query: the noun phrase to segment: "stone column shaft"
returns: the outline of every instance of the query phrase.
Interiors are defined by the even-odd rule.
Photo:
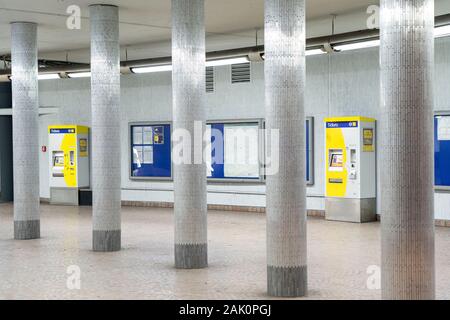
[[[16,22],[11,24],[12,48],[12,89],[13,111],[13,135],[14,191],[14,238],[20,240],[40,238],[40,220],[39,205],[40,201],[39,184],[39,139],[38,129],[39,125],[38,116],[38,70],[37,27],[36,23]]]
[[[267,228],[268,294],[274,296],[293,297],[306,295],[307,291],[306,205],[306,188],[305,161],[306,157],[305,142],[305,124],[304,105],[305,81],[305,0],[265,0],[265,72],[266,126],[270,135],[275,130],[279,130],[279,170],[277,174],[267,176],[266,186],[267,208]]]
[[[381,167],[381,227],[382,249],[382,298],[387,299],[431,299],[435,298],[433,178],[433,118],[434,18],[434,0],[382,0],[380,18],[381,40],[380,54],[381,60]]]
[[[172,0],[172,32],[173,98],[173,120],[174,130],[184,130],[189,133],[192,140],[191,149],[182,151],[191,154],[192,164],[174,164],[175,222],[175,266],[181,269],[203,268],[207,266],[207,211],[206,188],[206,168],[205,163],[194,163],[194,149],[196,144],[204,142],[196,141],[194,144],[195,130],[194,122],[200,122],[204,133],[205,121],[205,37],[204,14],[204,0]]]
[[[121,247],[121,178],[120,101],[120,58],[119,35],[119,16],[118,7],[110,5],[90,5],[91,34],[91,90],[92,112],[92,157],[93,223],[93,251],[118,251]]]

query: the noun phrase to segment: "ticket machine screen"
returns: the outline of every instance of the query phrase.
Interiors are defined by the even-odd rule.
[[[329,152],[329,170],[332,171],[339,171],[343,170],[344,163],[343,156],[343,150],[341,149],[330,149]]]
[[[53,177],[64,177],[64,152],[62,151],[53,151],[52,160],[53,158],[53,166],[52,171]]]

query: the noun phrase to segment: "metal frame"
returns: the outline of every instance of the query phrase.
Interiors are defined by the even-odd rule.
[[[140,122],[128,122],[128,148],[127,153],[128,151],[128,166],[129,178],[130,180],[139,181],[173,181],[173,174],[172,151],[172,140],[173,126],[171,121],[144,121]],[[132,175],[132,169],[131,171],[132,163],[133,159],[131,154],[132,142],[132,134],[131,130],[133,126],[154,126],[156,125],[169,125],[170,127],[171,136],[169,140],[170,145],[171,173],[170,177],[136,177]]]
[[[206,125],[217,124],[257,124],[259,129],[258,146],[259,151],[258,160],[260,164],[260,172],[259,179],[207,178],[208,183],[219,184],[224,184],[228,185],[234,183],[249,185],[259,185],[264,184],[266,180],[265,175],[265,167],[262,165],[265,154],[265,137],[263,131],[260,129],[265,129],[265,120],[261,118],[254,118],[252,119],[237,119],[215,120],[210,120],[206,121]],[[131,150],[132,146],[132,134],[131,130],[133,126],[141,126],[170,125],[171,136],[173,132],[173,122],[169,121],[137,121],[137,122],[128,122],[128,165],[129,179],[133,181],[161,181],[168,182],[173,181],[173,162],[171,166],[171,177],[133,177],[131,168],[132,162]],[[314,153],[315,149],[314,142],[314,136],[315,130],[314,117],[306,117],[305,120],[309,121],[310,125],[309,132],[310,130],[309,139],[310,151],[308,155],[310,164],[309,169],[309,175],[310,179],[306,182],[308,186],[313,186],[315,183],[315,172]],[[172,142],[170,138],[170,148],[172,151]],[[450,191],[450,187],[446,190]]]
[[[307,180],[307,186],[313,186],[315,183],[315,169],[314,156],[315,148],[314,144],[315,140],[314,141],[315,130],[314,117],[305,117],[306,121],[309,121],[310,125],[309,130],[309,144],[310,148],[308,156],[309,160],[309,180]]]
[[[434,190],[438,192],[450,192],[450,186],[438,186],[434,185]],[[434,121],[434,117],[439,116],[450,116],[450,111],[436,111],[435,113],[434,111],[433,119]]]
[[[223,183],[229,184],[231,182],[250,185],[253,184],[264,184],[264,169],[261,165],[265,150],[264,143],[264,137],[260,137],[262,136],[261,129],[263,129],[263,125],[264,119],[259,118],[255,119],[242,119],[220,120],[214,120],[206,121],[206,125],[217,124],[251,124],[253,123],[258,125],[258,151],[259,149],[258,161],[260,165],[259,172],[259,179],[243,179],[235,178],[237,179],[229,178],[207,178],[207,181],[218,184]]]
[[[314,158],[315,148],[314,144],[315,140],[314,138],[315,134],[315,130],[314,117],[308,116],[306,118],[305,116],[305,121],[309,121],[310,125],[309,132],[310,130],[309,138],[310,152],[308,155],[310,165],[309,168],[309,175],[310,179],[306,181],[306,185],[309,186],[313,186],[315,183],[315,162],[314,164],[315,156]],[[263,168],[264,172],[263,173],[263,180],[261,181],[266,182],[265,168]],[[265,128],[265,120],[263,120],[263,128]],[[265,152],[265,140],[264,142],[264,154]]]

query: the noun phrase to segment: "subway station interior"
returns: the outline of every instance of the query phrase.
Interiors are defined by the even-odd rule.
[[[450,300],[450,0],[170,0],[0,0],[0,300]]]

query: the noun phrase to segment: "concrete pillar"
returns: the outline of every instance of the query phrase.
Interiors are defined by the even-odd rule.
[[[382,298],[387,299],[435,299],[433,177],[433,118],[434,18],[434,0],[381,0],[380,24],[381,34],[380,60],[381,76],[381,166],[381,227],[382,249]]]
[[[90,5],[91,34],[91,85],[92,119],[92,180],[93,202],[93,251],[118,251],[121,247],[121,180],[120,99],[120,60],[119,37],[119,18],[118,7],[110,5]]]
[[[207,212],[206,189],[206,168],[204,161],[194,162],[194,151],[195,145],[203,142],[194,140],[194,122],[199,121],[204,133],[205,119],[205,37],[204,14],[204,0],[172,0],[172,32],[173,96],[173,122],[174,130],[186,130],[192,138],[190,149],[182,151],[191,154],[192,163],[174,164],[175,222],[175,267],[180,268],[190,269],[207,267]]]
[[[265,0],[265,69],[266,125],[270,135],[273,130],[279,130],[279,173],[267,176],[266,188],[267,208],[267,251],[268,293],[273,296],[292,297],[307,295],[306,207],[305,128],[304,102],[305,86],[305,0]]]
[[[11,24],[12,48],[11,54],[12,66],[13,125],[14,201],[14,238],[19,240],[34,239],[40,238],[40,218],[39,205],[40,201],[39,184],[39,150],[38,129],[39,125],[38,118],[38,74],[37,27],[36,23],[16,22]]]

